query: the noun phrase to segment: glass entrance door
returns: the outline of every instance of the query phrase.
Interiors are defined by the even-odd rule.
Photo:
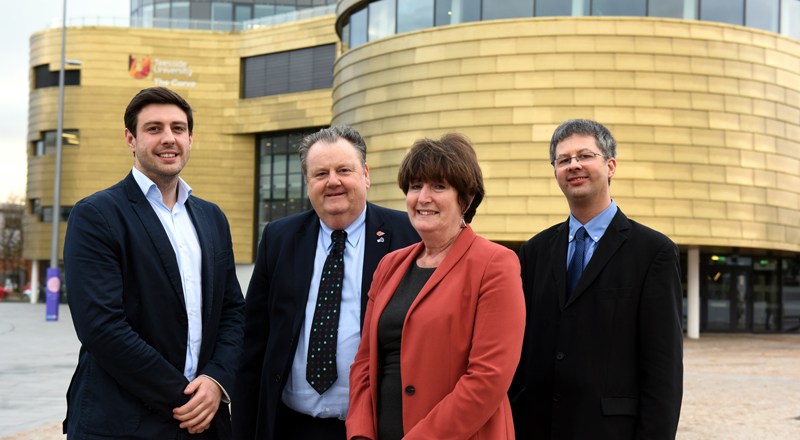
[[[705,279],[705,294],[703,299],[704,329],[710,331],[751,331],[753,327],[752,301],[748,301],[751,295],[750,271],[737,267],[710,266],[706,268]]]

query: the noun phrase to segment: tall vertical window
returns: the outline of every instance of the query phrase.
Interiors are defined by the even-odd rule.
[[[507,1],[495,2],[484,1],[483,3],[482,20],[488,20],[510,18],[531,17],[533,16],[534,10],[533,0],[505,0]]]
[[[367,42],[367,18],[368,10],[366,7],[354,13],[350,16],[350,47],[355,47],[363,44]]]
[[[647,16],[647,0],[592,0],[592,15],[597,16]]]
[[[287,216],[306,211],[311,208],[307,195],[305,180],[301,170],[300,161],[297,151],[298,144],[304,135],[317,131],[317,127],[308,129],[284,132],[264,133],[258,136],[259,167],[257,212],[258,220],[256,235],[260,232],[267,223]]]
[[[211,10],[212,30],[232,30],[231,23],[233,19],[233,8],[231,3],[227,3],[213,2],[211,5]]]
[[[409,32],[411,31],[433,27],[434,19],[434,0],[400,0],[397,6],[397,33]]]
[[[154,26],[158,28],[170,28],[170,3],[160,3],[155,5],[155,13]]]
[[[744,25],[744,0],[702,0],[700,3],[700,20],[720,22],[736,25]]]
[[[746,6],[745,17],[746,21],[745,25],[751,27],[777,33],[779,24],[779,0],[746,0]]]
[[[248,5],[235,5],[235,20],[238,24],[248,20],[252,19],[252,8]]]
[[[373,41],[390,36],[395,34],[395,15],[396,7],[395,0],[379,0],[369,4],[368,8],[369,12],[368,33],[368,37],[369,41]]]
[[[800,40],[800,0],[782,0],[781,7],[781,33],[797,40]]]
[[[253,18],[260,18],[275,15],[275,5],[254,5],[254,13]]]
[[[758,332],[776,332],[780,330],[780,305],[779,294],[780,290],[778,272],[778,260],[773,258],[756,258],[753,265],[752,292],[753,325],[752,330]]]
[[[153,27],[154,22],[153,21],[153,6],[151,3],[150,5],[146,5],[142,7],[142,27]]]
[[[535,6],[535,16],[572,16],[572,1],[556,0],[537,0]]]
[[[788,332],[800,333],[800,260],[796,259],[784,258],[782,262],[782,330]]]
[[[173,28],[184,29],[189,29],[190,9],[190,2],[186,1],[182,1],[178,2],[173,2],[171,10],[172,26]]]
[[[654,17],[680,18],[689,19],[696,19],[697,0],[649,0],[648,11],[648,15]]]
[[[435,8],[435,25],[439,26],[478,21],[481,19],[481,0],[437,0]]]

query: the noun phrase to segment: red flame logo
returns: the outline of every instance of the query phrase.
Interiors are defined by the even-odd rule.
[[[137,71],[136,69],[137,65],[137,60],[131,55],[129,55],[129,73],[133,78],[140,79],[144,78],[148,76],[150,71],[150,56],[145,56],[141,63],[141,69]]]

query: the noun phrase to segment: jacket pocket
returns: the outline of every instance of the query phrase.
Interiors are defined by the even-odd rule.
[[[601,403],[603,414],[607,416],[619,415],[638,416],[639,412],[639,399],[619,397],[607,397],[605,398],[601,398]]]
[[[111,436],[122,436],[129,435],[135,432],[139,426],[142,408],[140,400],[125,389],[111,376],[90,357],[85,378],[86,382],[81,403],[81,424],[86,432],[93,434]]]

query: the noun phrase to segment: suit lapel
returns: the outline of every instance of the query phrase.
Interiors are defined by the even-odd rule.
[[[600,273],[627,238],[622,232],[629,229],[629,223],[626,216],[618,209],[616,214],[612,220],[603,236],[600,240],[590,260],[586,266],[568,302],[565,307],[573,302],[584,293],[594,280]]]
[[[368,293],[371,286],[373,275],[381,259],[389,252],[392,236],[390,227],[384,225],[384,221],[377,209],[372,209],[368,202],[366,209],[365,234],[364,238],[365,242],[365,246],[364,259],[362,267],[361,302],[360,321],[362,329],[368,300]],[[380,231],[382,235],[377,235]]]
[[[294,326],[293,333],[298,334],[301,325],[304,320],[306,305],[308,300],[311,278],[313,274],[315,255],[320,226],[319,223],[319,217],[314,212],[304,223],[303,227],[294,237],[294,280],[293,285],[295,288],[295,302],[296,300]]]
[[[556,287],[556,291],[562,311],[566,302],[566,265],[569,240],[569,219],[560,225],[555,234],[551,236],[550,240],[552,261],[551,264]]]
[[[142,192],[131,172],[125,179],[126,192],[131,203],[132,208],[137,215],[148,235],[162,262],[166,274],[169,279],[180,302],[185,307],[185,302],[176,255],[164,228],[146,197]]]
[[[214,274],[214,267],[213,260],[216,253],[207,217],[203,209],[196,202],[194,198],[190,196],[187,200],[186,207],[196,230],[201,251],[201,266],[203,317],[203,324],[207,322],[211,315],[214,288],[213,284]],[[204,331],[206,327],[204,324]]]

